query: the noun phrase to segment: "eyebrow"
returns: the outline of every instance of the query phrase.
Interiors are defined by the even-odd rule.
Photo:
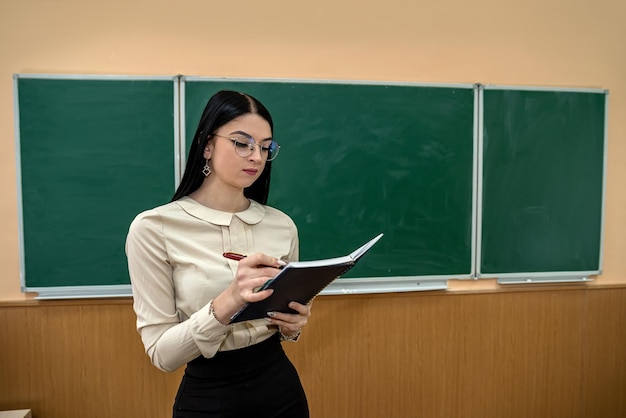
[[[229,134],[232,135],[237,134],[244,135],[253,139],[254,139],[254,137],[246,132],[244,131],[234,131]],[[271,137],[266,138],[259,141],[261,142],[270,141],[274,139]]]

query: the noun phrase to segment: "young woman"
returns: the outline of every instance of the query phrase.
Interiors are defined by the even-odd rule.
[[[246,304],[267,298],[272,290],[254,292],[258,287],[277,274],[281,265],[298,258],[298,238],[295,224],[287,215],[266,205],[269,190],[271,163],[281,148],[273,139],[273,123],[268,110],[256,99],[246,94],[232,91],[220,91],[209,100],[202,115],[190,149],[184,176],[171,202],[139,214],[130,226],[126,247],[138,329],[147,353],[154,365],[165,372],[187,365],[174,405],[173,417],[283,417],[296,418],[309,416],[306,397],[296,371],[282,349],[281,341],[296,341],[310,314],[310,306],[291,302],[296,314],[269,312],[267,318],[228,325],[230,317]],[[233,261],[222,256],[225,251],[249,255],[240,261]]]

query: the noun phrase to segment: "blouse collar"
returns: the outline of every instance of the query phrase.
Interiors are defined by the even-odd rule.
[[[214,224],[222,226],[226,226],[230,225],[233,216],[237,217],[242,221],[248,224],[253,225],[259,223],[262,219],[265,213],[264,206],[251,199],[249,207],[243,211],[235,213],[225,212],[209,208],[201,204],[188,196],[185,196],[174,202],[180,206],[187,213],[195,217]]]

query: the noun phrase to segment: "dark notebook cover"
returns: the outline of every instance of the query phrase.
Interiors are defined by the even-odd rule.
[[[333,281],[351,269],[366,252],[384,235],[381,233],[347,256],[329,259],[309,261],[290,262],[272,279],[267,282],[258,290],[273,289],[274,291],[268,298],[261,301],[247,304],[231,317],[230,323],[234,323],[267,317],[267,312],[275,311],[280,312],[297,313],[287,306],[292,300],[306,305]]]

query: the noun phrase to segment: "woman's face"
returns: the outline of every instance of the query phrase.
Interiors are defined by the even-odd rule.
[[[215,135],[209,142],[204,152],[204,158],[209,159],[212,172],[209,176],[214,177],[211,181],[218,181],[228,186],[240,189],[248,187],[254,183],[262,173],[266,163],[261,151],[261,146],[272,138],[272,133],[269,123],[263,118],[257,114],[246,114],[232,120],[215,131]],[[252,153],[247,158],[239,155],[231,138],[245,138],[246,136],[251,137],[256,144]],[[249,149],[240,145],[239,151],[243,154]]]

